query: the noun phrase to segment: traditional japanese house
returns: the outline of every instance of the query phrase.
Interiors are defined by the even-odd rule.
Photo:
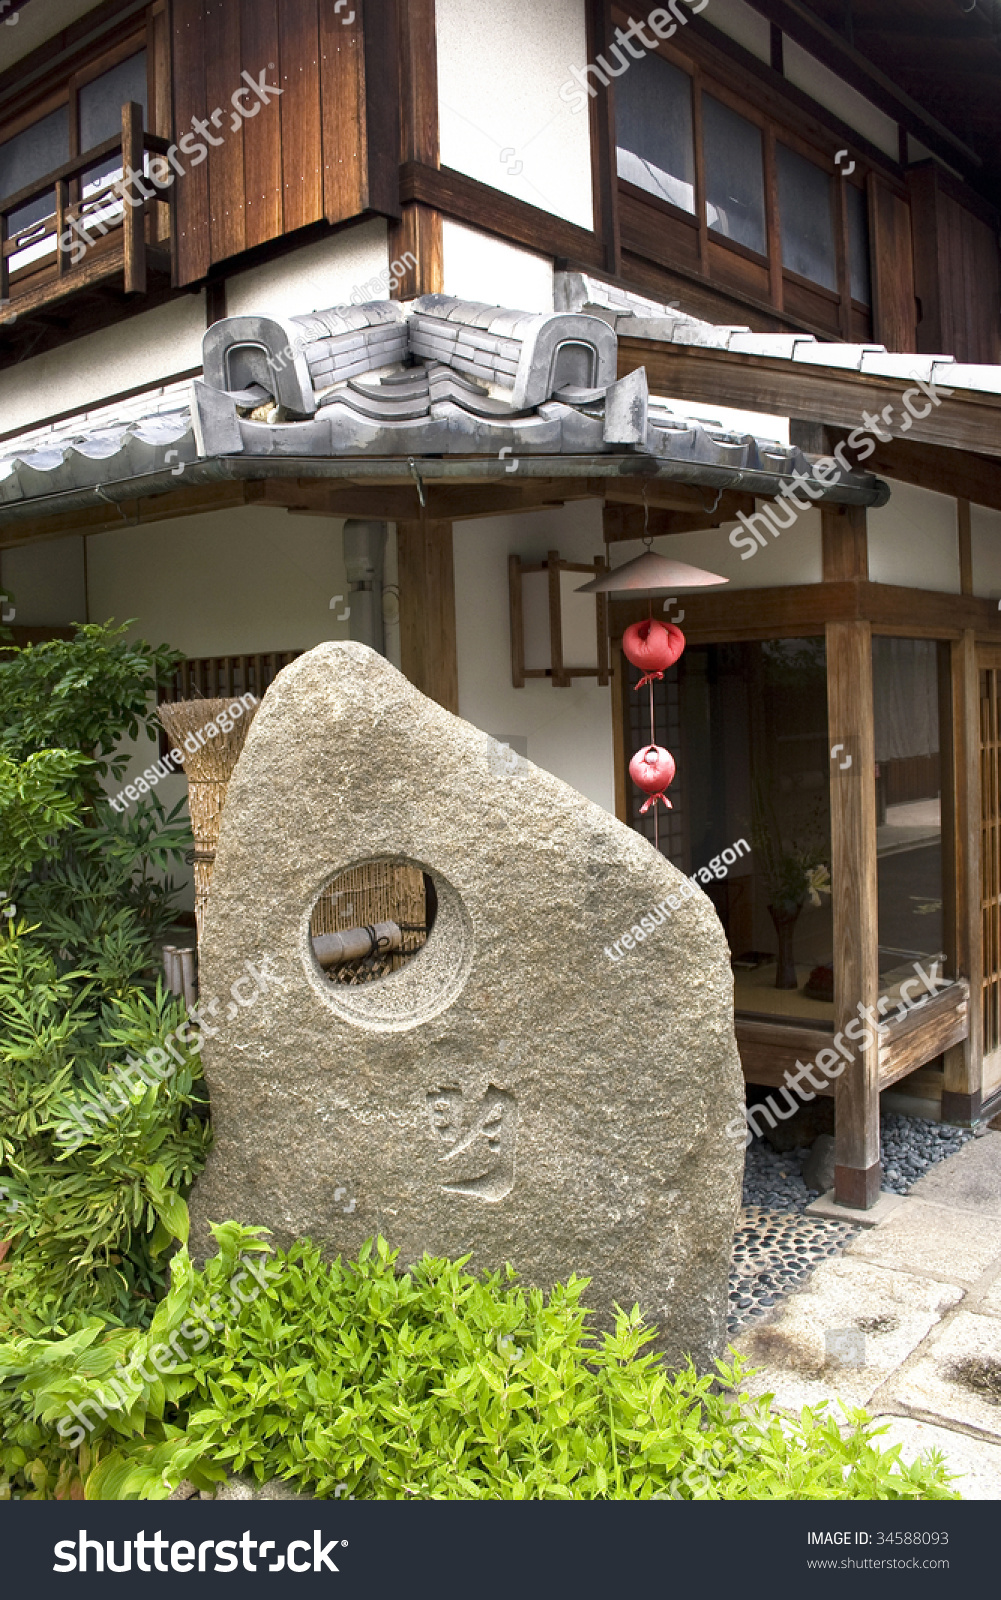
[[[682,626],[687,652],[654,689],[655,736],[679,761],[658,845],[713,898],[734,956],[736,1031],[748,1084],[770,1088],[838,1043],[861,1014],[879,1026],[878,1049],[850,1052],[835,1084],[838,1200],[867,1209],[880,1195],[879,1103],[968,1125],[1001,1107],[1001,308],[998,245],[1001,10],[993,0],[678,0],[647,10],[587,0],[23,0],[0,24],[0,585],[17,643],[114,617],[184,652],[177,693],[261,693],[287,660],[325,639],[355,637],[383,651],[426,693],[653,837],[627,764],[649,737],[649,707],[620,651],[624,629],[651,614]],[[662,555],[727,581],[655,595],[580,595],[583,585],[642,553],[644,538]]]

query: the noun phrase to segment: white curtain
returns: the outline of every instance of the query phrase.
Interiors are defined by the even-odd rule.
[[[939,723],[937,645],[934,640],[876,638],[873,642],[874,699],[875,707],[875,758],[881,762],[933,755],[939,751]]]

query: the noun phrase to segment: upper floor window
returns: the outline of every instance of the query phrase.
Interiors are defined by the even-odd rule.
[[[121,135],[123,103],[136,102],[142,106],[145,126],[148,120],[147,52],[140,48],[102,70],[81,69],[64,85],[64,102],[48,110],[0,145],[0,202],[39,182],[74,159]],[[10,212],[7,217],[7,233],[11,240],[36,224],[45,223],[56,214],[55,185]],[[73,186],[80,191],[72,197],[83,201],[122,177],[121,151],[113,151],[82,171]],[[13,273],[55,253],[57,245],[55,234],[51,232],[11,254],[10,269]]]
[[[626,77],[631,91],[620,96],[617,108],[617,163],[619,176],[694,215],[696,209],[694,144],[691,81],[688,74],[653,52],[635,63]]]
[[[707,223],[711,229],[761,254],[767,251],[762,146],[760,129],[712,96],[705,93],[702,101]]]
[[[635,61],[614,84],[618,176],[623,184],[662,203],[662,216],[637,209],[641,194],[625,200],[624,225],[631,248],[668,267],[687,267],[820,329],[858,340],[871,334],[868,204],[863,173],[853,181],[835,174],[833,136],[830,150],[816,149],[791,125],[786,127],[695,61],[666,46]]]

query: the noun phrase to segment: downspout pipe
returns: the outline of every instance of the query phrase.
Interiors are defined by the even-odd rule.
[[[343,529],[343,555],[350,596],[349,638],[364,644],[385,656],[385,637],[382,602],[385,551],[388,528],[384,521],[356,519],[346,519]]]

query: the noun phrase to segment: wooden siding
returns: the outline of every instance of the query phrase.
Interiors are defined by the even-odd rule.
[[[397,183],[398,113],[395,0],[352,0],[356,20],[347,27],[324,0],[173,0],[174,129],[178,137],[219,108],[225,113],[213,135],[221,140],[197,166],[186,163],[186,176],[177,183],[176,282],[180,287],[200,280],[214,267],[250,249],[317,223],[337,224],[370,211],[396,217],[399,213]],[[280,88],[281,95],[233,130],[231,97],[241,86],[242,72]]]
[[[873,307],[873,337],[893,352],[909,352],[917,350],[917,308],[912,263],[912,230],[910,205],[879,174],[871,173],[869,177],[869,214]]]
[[[953,354],[959,362],[994,363],[1001,361],[1001,291],[996,216],[986,207],[970,209],[978,204],[968,189],[960,199],[959,186],[931,163],[924,163],[907,173],[913,213],[916,290],[922,313],[917,332],[920,352]]]

